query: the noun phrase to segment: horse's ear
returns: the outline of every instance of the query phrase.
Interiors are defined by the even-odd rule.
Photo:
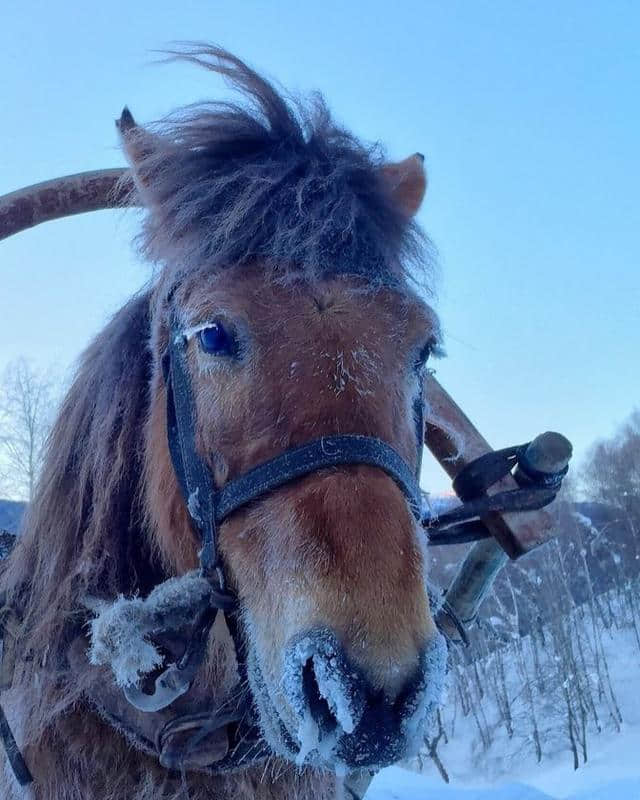
[[[427,178],[424,166],[424,156],[418,152],[400,162],[385,164],[381,169],[383,179],[397,207],[408,217],[415,216],[425,196],[427,185]]]
[[[148,206],[152,204],[152,199],[150,189],[153,155],[156,149],[156,137],[137,124],[129,109],[125,106],[120,117],[116,122],[116,127],[119,133],[124,152],[130,164],[133,179],[137,190],[144,205]]]

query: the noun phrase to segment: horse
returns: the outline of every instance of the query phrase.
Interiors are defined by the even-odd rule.
[[[340,795],[345,775],[382,767],[417,753],[439,703],[446,666],[446,647],[433,619],[422,530],[415,507],[425,422],[424,375],[442,336],[431,303],[430,243],[414,220],[428,185],[421,154],[388,163],[380,146],[364,143],[334,122],[321,96],[294,100],[232,54],[216,46],[196,45],[173,54],[226,78],[242,99],[184,108],[157,125],[140,126],[126,108],[117,125],[143,214],[140,250],[157,266],[148,285],[122,307],[85,351],[51,434],[45,461],[15,549],[1,569],[0,590],[19,615],[17,666],[3,705],[33,782],[21,788],[5,758],[0,790],[4,798],[135,800],[227,798],[326,800]],[[161,670],[197,653],[188,688],[175,686]],[[144,726],[161,717],[161,758],[145,747]],[[159,696],[159,674],[171,696],[161,709],[144,706]],[[193,690],[197,699],[177,721],[170,716]],[[203,723],[222,714],[232,708],[222,729]],[[207,498],[230,505],[219,518]],[[136,628],[145,614],[154,616],[151,628]]]

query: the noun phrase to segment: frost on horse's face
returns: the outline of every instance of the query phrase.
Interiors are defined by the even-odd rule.
[[[350,466],[320,471],[285,486],[235,514],[220,527],[220,545],[230,580],[244,610],[244,627],[249,653],[249,678],[264,730],[273,748],[288,757],[350,767],[391,762],[410,752],[428,719],[439,683],[442,654],[425,593],[425,562],[417,527],[403,493],[391,478],[372,466]],[[243,267],[241,276],[234,267],[206,280],[200,276],[182,284],[173,300],[189,338],[188,358],[197,409],[199,450],[206,456],[218,487],[281,452],[324,435],[355,433],[376,437],[393,445],[411,467],[417,467],[415,401],[420,389],[417,359],[437,330],[433,313],[409,290],[367,287],[360,279],[343,276],[282,284],[272,281],[264,269]],[[162,550],[173,558],[178,572],[194,567],[198,546],[186,526],[178,539],[174,524],[181,502],[162,435],[152,433],[148,456],[156,531]],[[160,391],[151,409],[151,432],[165,427],[165,404]],[[170,508],[157,503],[161,494]]]
[[[139,128],[127,111],[119,124],[139,197],[147,208],[144,239],[147,252],[165,265],[155,288],[151,328],[155,367],[146,440],[146,504],[160,548],[176,572],[196,565],[197,543],[190,532],[167,450],[165,399],[160,365],[171,326],[177,323],[189,339],[188,360],[197,414],[197,444],[219,487],[283,451],[326,435],[360,434],[384,440],[417,470],[416,405],[421,388],[421,356],[438,336],[436,316],[411,288],[411,266],[420,261],[425,241],[412,221],[425,193],[426,178],[420,154],[393,165],[332,122],[322,102],[303,112],[242,63],[215,50],[213,64],[252,100],[248,110],[222,105],[186,112],[167,128],[154,132]],[[444,670],[444,647],[430,615],[420,534],[403,493],[389,476],[369,465],[325,469],[291,483],[234,514],[219,527],[220,550],[243,612],[243,633],[247,642],[249,679],[265,737],[275,751],[291,759],[347,768],[388,764],[415,750],[433,709]]]

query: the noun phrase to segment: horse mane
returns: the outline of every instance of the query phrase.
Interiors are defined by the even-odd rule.
[[[221,75],[242,95],[243,103],[215,102],[190,106],[143,131],[133,158],[138,187],[150,211],[142,239],[145,255],[173,267],[179,280],[181,272],[253,263],[312,278],[335,274],[361,275],[373,283],[417,277],[429,272],[431,247],[425,235],[395,204],[381,174],[385,156],[380,144],[366,145],[334,122],[321,95],[316,93],[304,102],[279,93],[274,86],[233,55],[218,47],[197,44],[171,54],[174,58],[189,61]],[[177,259],[166,257],[173,250]]]
[[[36,656],[47,648],[53,653],[64,644],[64,634],[70,624],[84,621],[79,601],[87,593],[113,597],[121,592],[147,592],[159,579],[158,559],[142,529],[139,495],[143,461],[142,441],[152,356],[148,348],[149,328],[149,292],[131,299],[114,317],[83,354],[77,375],[66,397],[48,442],[43,469],[25,516],[15,550],[3,569],[2,584],[25,614],[21,645]]]

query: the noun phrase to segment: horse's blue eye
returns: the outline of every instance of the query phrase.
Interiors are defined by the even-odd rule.
[[[200,330],[198,334],[200,346],[204,352],[211,354],[233,356],[237,354],[237,344],[235,339],[231,333],[224,328],[222,324],[218,323],[213,324]]]

